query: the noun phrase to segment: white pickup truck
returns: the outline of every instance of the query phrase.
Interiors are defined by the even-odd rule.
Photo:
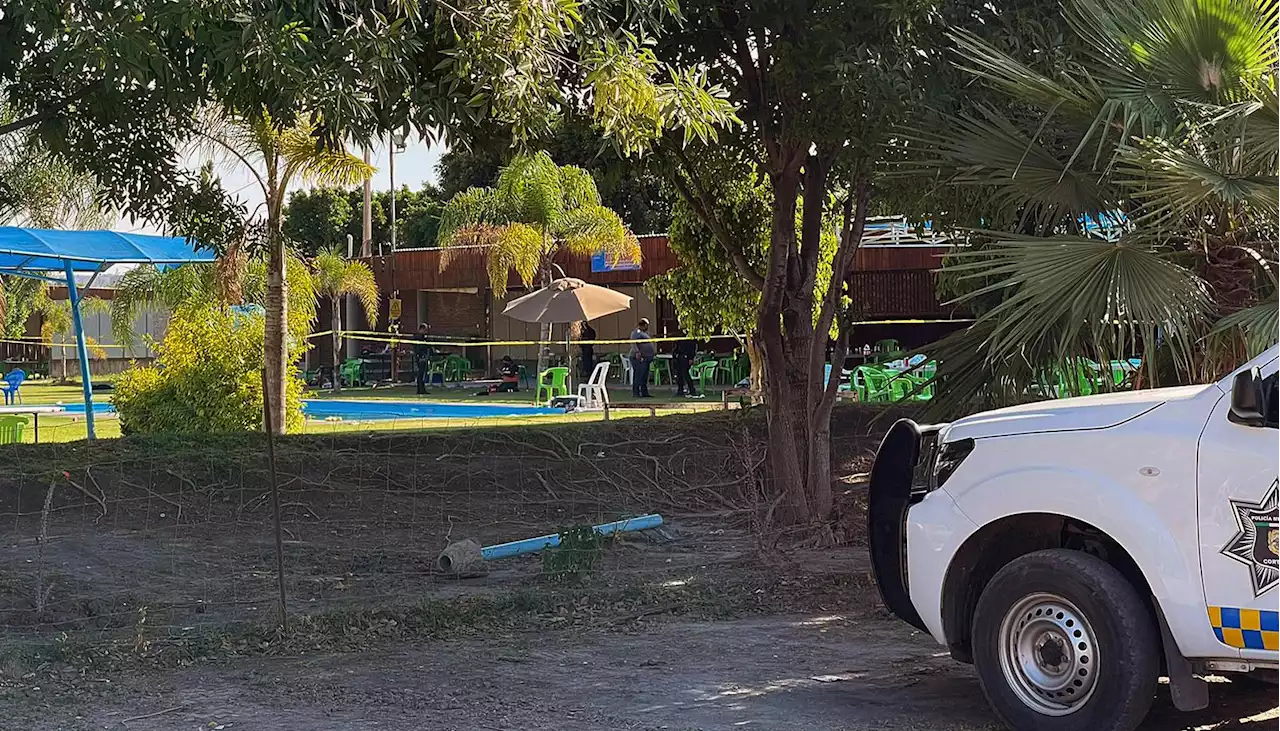
[[[1274,681],[1280,643],[1277,595],[1277,490],[1278,462],[1277,348],[1273,348],[1222,381],[1212,385],[1146,390],[1031,404],[978,414],[944,425],[920,426],[909,420],[898,421],[883,439],[872,470],[869,503],[870,550],[881,597],[892,612],[948,647],[953,658],[974,665],[989,703],[1007,726],[1018,731],[1132,731],[1149,712],[1160,676],[1168,676],[1174,705],[1186,711],[1208,704],[1207,674],[1247,673]]]

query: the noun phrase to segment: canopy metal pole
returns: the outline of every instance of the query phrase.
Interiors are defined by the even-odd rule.
[[[89,360],[83,328],[81,313],[81,301],[75,278],[73,263],[67,259],[64,263],[71,311],[75,331],[82,383],[86,417],[87,435],[88,439],[93,441],[96,437]]]

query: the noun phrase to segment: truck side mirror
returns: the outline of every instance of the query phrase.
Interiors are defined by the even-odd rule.
[[[1255,369],[1240,372],[1233,378],[1230,411],[1231,420],[1235,422],[1250,426],[1262,426],[1265,420],[1264,407],[1259,380]]]

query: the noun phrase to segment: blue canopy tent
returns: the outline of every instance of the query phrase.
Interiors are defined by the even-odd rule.
[[[31,278],[67,287],[73,320],[84,395],[88,439],[96,437],[88,356],[80,309],[81,300],[76,278],[77,273],[90,273],[89,286],[97,274],[116,264],[149,264],[161,267],[197,262],[213,262],[213,251],[197,251],[185,238],[159,236],[98,230],[50,230],[0,226],[0,274]]]

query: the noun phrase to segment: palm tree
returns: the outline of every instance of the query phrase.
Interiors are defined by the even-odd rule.
[[[575,166],[557,166],[546,152],[520,156],[500,170],[495,188],[471,188],[454,196],[446,205],[440,219],[438,241],[445,250],[441,266],[448,266],[453,258],[450,251],[465,246],[482,246],[487,248],[487,269],[491,288],[499,297],[505,294],[510,273],[513,269],[526,287],[551,282],[554,255],[563,250],[582,257],[602,253],[611,261],[640,260],[639,244],[615,212],[601,205],[600,195],[589,172]],[[542,344],[551,340],[551,324],[544,323],[540,333]],[[544,369],[544,351],[539,348],[538,373]]]
[[[65,338],[74,330],[74,322],[69,300],[54,300],[49,295],[47,284],[41,282],[33,298],[33,312],[39,316],[41,322],[40,337],[44,344],[50,347],[50,357],[49,372],[52,378],[54,351],[56,347],[61,364],[61,372],[60,379],[65,382],[68,378],[68,350],[71,349]],[[109,308],[107,301],[96,297],[86,297],[81,300],[81,314],[96,314],[108,312]],[[107,356],[106,350],[91,337],[85,337],[85,343],[90,356],[96,360],[104,360]]]
[[[1043,372],[1070,367],[1082,356],[1102,361],[1141,349],[1148,382],[1212,377],[1277,339],[1275,284],[1277,188],[1276,4],[1271,0],[1073,0],[1065,16],[1081,42],[1071,69],[1060,77],[1045,77],[969,33],[952,36],[967,71],[1009,97],[1004,112],[987,107],[949,120],[945,129],[916,135],[936,155],[926,163],[948,173],[951,184],[979,189],[987,207],[974,212],[985,230],[972,234],[974,246],[950,257],[942,272],[956,298],[977,311],[973,327],[939,344],[942,409],[992,405],[1026,396],[1019,388]],[[1109,222],[1109,235],[1098,235],[1096,222]]]
[[[379,290],[372,270],[362,262],[345,260],[340,254],[333,252],[322,252],[312,260],[311,266],[316,298],[328,298],[331,308],[333,391],[340,391],[339,367],[342,326],[341,306],[344,296],[353,295],[359,300],[365,311],[367,319],[371,322],[376,321],[379,298]]]
[[[163,270],[150,266],[139,266],[127,271],[116,286],[110,308],[113,336],[122,346],[135,344],[138,338],[134,326],[138,315],[148,309],[176,312],[186,307],[202,307],[212,302],[224,306],[249,305],[266,306],[267,263],[259,259],[239,264],[225,257],[215,264],[191,263]],[[288,351],[298,353],[305,342],[315,315],[315,294],[310,273],[305,263],[296,256],[288,255],[286,259],[288,307]]]
[[[228,153],[248,169],[260,187],[264,199],[266,226],[266,294],[265,361],[268,380],[272,385],[267,402],[273,430],[283,434],[286,414],[284,387],[288,366],[289,301],[288,288],[292,282],[286,271],[286,243],[282,228],[286,195],[291,185],[300,179],[316,185],[345,186],[358,184],[373,174],[375,168],[344,149],[326,146],[315,133],[317,128],[303,116],[288,125],[281,126],[264,111],[253,116],[223,115],[214,123],[206,125],[202,134],[212,146]]]

